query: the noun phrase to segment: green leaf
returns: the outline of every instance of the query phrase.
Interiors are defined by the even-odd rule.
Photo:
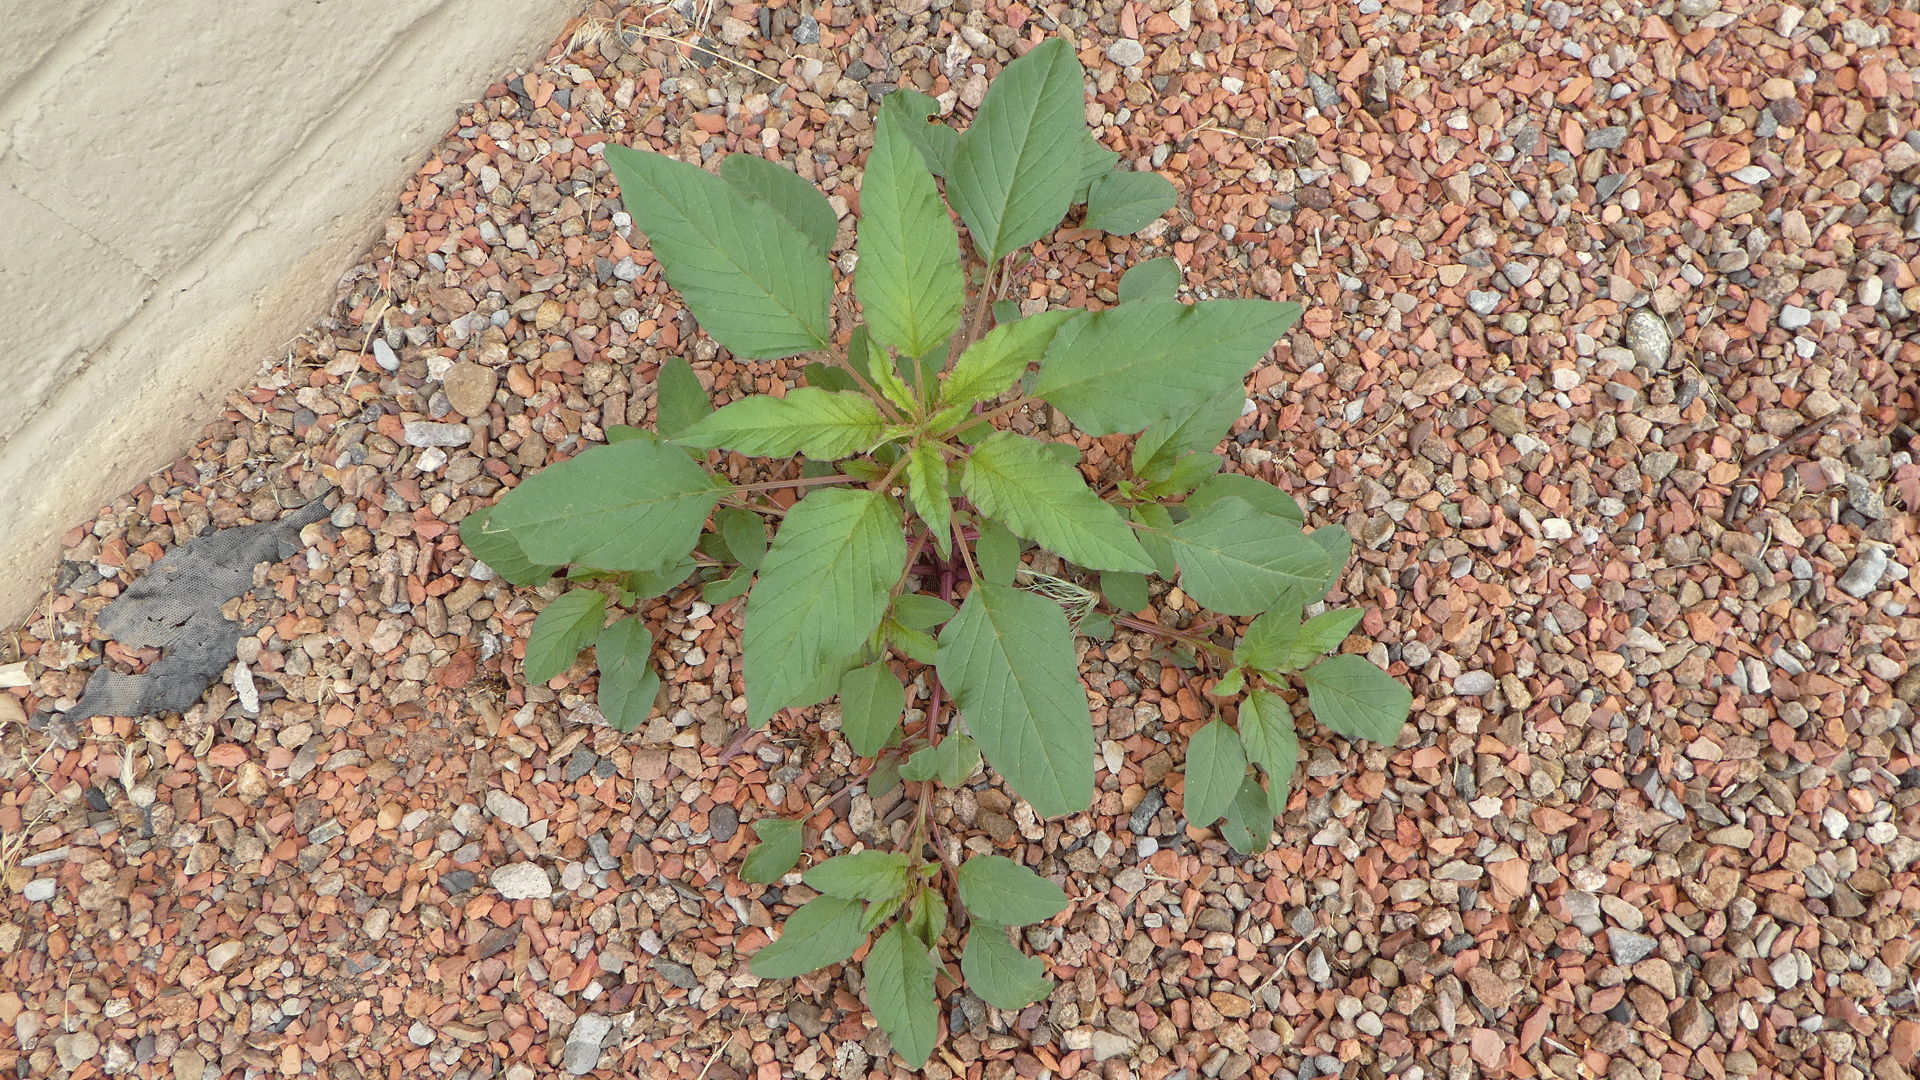
[[[1088,195],[1086,219],[1082,227],[1117,234],[1130,234],[1146,227],[1172,207],[1178,198],[1176,187],[1163,176],[1152,172],[1110,172],[1092,184]]]
[[[544,564],[583,564],[614,571],[657,570],[673,565],[694,548],[707,517],[722,493],[707,474],[673,446],[637,440],[591,448],[528,477],[495,506],[487,531],[505,531],[520,543],[527,556]]]
[[[824,390],[838,392],[860,392],[859,384],[852,374],[840,367],[815,362],[805,365],[804,374],[807,385]]]
[[[898,786],[900,782],[899,767],[902,759],[896,755],[887,755],[878,759],[868,776],[867,787],[868,794],[875,798],[879,798]]]
[[[1280,603],[1254,620],[1235,646],[1234,662],[1260,671],[1275,672],[1290,670],[1296,665],[1289,662],[1300,631],[1301,604],[1289,601]]]
[[[1124,273],[1117,290],[1120,302],[1124,303],[1144,299],[1173,299],[1181,282],[1182,275],[1177,263],[1171,257],[1158,257],[1136,264]]]
[[[969,988],[983,1000],[999,1009],[1017,1010],[1046,998],[1051,992],[1054,983],[1045,976],[1045,965],[1039,958],[1027,956],[1009,941],[1006,928],[976,921],[970,930],[961,960],[961,969]]]
[[[897,922],[875,941],[864,963],[868,1006],[897,1053],[913,1069],[926,1065],[938,1036],[939,1012],[935,991],[935,968],[928,946],[911,935],[905,922]]]
[[[883,346],[873,340],[867,327],[862,324],[853,331],[847,355],[854,363],[864,356],[868,377],[879,391],[898,408],[910,413],[916,409],[917,397],[900,376],[896,365]]]
[[[1186,492],[1217,473],[1224,464],[1222,459],[1210,453],[1190,453],[1174,462],[1166,479],[1149,490],[1156,496]]]
[[[529,632],[525,663],[525,676],[529,684],[543,684],[567,670],[584,648],[598,637],[605,617],[606,595],[595,591],[577,588],[564,594],[547,605],[536,618]]]
[[[636,226],[644,231],[670,285],[677,290],[708,335],[743,359],[773,359],[827,347],[830,340],[828,308],[833,286],[830,265],[818,246],[768,202],[744,196],[724,180],[698,167],[658,154],[606,143],[602,150]]]
[[[1009,64],[993,82],[973,122],[959,138],[946,174],[948,199],[968,226],[977,249],[989,264],[1047,234],[1062,220],[1074,194],[1083,159],[1078,154],[1061,152],[1063,147],[1077,145],[1085,132],[1084,72],[1066,39],[1056,36]]]
[[[624,585],[636,600],[652,599],[666,594],[682,584],[696,567],[694,560],[684,558],[663,570],[630,572],[626,575]]]
[[[460,535],[462,542],[474,556],[493,570],[496,575],[514,585],[524,587],[535,585],[550,578],[560,567],[556,565],[537,565],[530,560],[516,538],[503,529],[490,526],[496,507],[487,507],[463,519],[460,524]]]
[[[1409,714],[1412,696],[1406,687],[1383,672],[1363,656],[1348,654],[1327,659],[1303,672],[1315,718],[1330,729],[1349,738],[1365,739],[1388,746],[1395,745]]]
[[[1066,908],[1069,899],[1060,887],[1013,860],[997,855],[977,855],[962,864],[957,874],[960,897],[976,920],[1014,925],[1025,925],[1046,921]]]
[[[1299,745],[1290,708],[1284,700],[1268,691],[1255,691],[1241,702],[1239,712],[1239,735],[1249,758],[1261,766],[1277,783],[1288,784],[1297,764]]]
[[[656,431],[669,439],[685,430],[714,410],[707,391],[701,384],[688,361],[681,357],[670,357],[662,363],[656,376]]]
[[[711,605],[718,605],[747,593],[754,581],[754,574],[750,569],[742,568],[725,578],[709,582],[702,587],[702,600]]]
[[[894,897],[867,904],[862,921],[862,934],[871,933],[895,913],[899,911],[905,902],[903,897]]]
[[[1093,748],[1090,713],[1074,655],[1072,636],[1063,610],[1053,602],[1029,592],[977,581],[956,617],[943,628],[935,667],[989,762],[1043,818],[1086,810],[1092,798]]]
[[[1265,849],[1271,840],[1274,818],[1267,801],[1267,794],[1254,778],[1248,777],[1242,781],[1228,809],[1221,830],[1222,837],[1237,851],[1243,854],[1251,854]]]
[[[1022,318],[1020,311],[1020,302],[1013,300],[993,301],[990,307],[993,322],[997,324],[1010,324]]]
[[[1084,316],[1073,325],[1076,332],[1056,336],[1042,364],[1032,392],[1065,412],[1083,432],[1095,436],[1137,431],[1211,400],[1230,398],[1237,405],[1244,397],[1245,376],[1300,314],[1300,305],[1259,300],[1221,299],[1183,305],[1171,300],[1143,299]]]
[[[937,655],[937,643],[933,637],[921,630],[914,629],[891,622],[887,623],[887,639],[896,652],[922,664],[933,664]]]
[[[924,123],[883,107],[876,128],[874,146],[868,157],[861,188],[856,291],[873,338],[915,357],[928,353],[958,327],[965,290],[959,259],[959,239],[924,161],[902,129],[903,124]]]
[[[1231,669],[1218,680],[1210,693],[1214,697],[1227,698],[1239,693],[1244,687],[1244,675],[1242,669],[1236,667]]]
[[[724,540],[732,560],[749,570],[756,570],[762,565],[768,545],[764,519],[752,510],[728,506],[713,514],[717,530]]]
[[[1236,497],[1243,499],[1259,510],[1298,523],[1304,523],[1304,514],[1297,502],[1288,494],[1271,484],[1253,477],[1230,472],[1216,475],[1201,483],[1183,503],[1190,511],[1197,512],[1206,506],[1223,498]]]
[[[1121,571],[1103,571],[1100,575],[1100,593],[1116,607],[1129,612],[1138,612],[1147,608],[1151,603],[1148,579],[1143,574]]]
[[[1238,418],[1246,399],[1230,394],[1219,398],[1210,399],[1150,426],[1136,442],[1132,458],[1133,472],[1142,477],[1162,478],[1177,473],[1182,474],[1166,486],[1166,493],[1187,491],[1219,472],[1223,463],[1214,451]],[[1198,454],[1201,458],[1184,457],[1190,454]]]
[[[655,432],[627,425],[612,425],[604,430],[608,443],[616,443],[638,439],[653,441],[658,441],[659,437]]]
[[[905,569],[905,544],[896,505],[882,493],[859,489],[813,489],[789,510],[767,556],[747,603],[743,644],[749,723],[758,728],[810,686],[830,663],[853,654],[873,632],[886,612],[890,590]]]
[[[862,906],[858,901],[820,895],[799,908],[787,920],[781,937],[758,951],[750,961],[750,972],[762,979],[788,978],[805,974],[850,958],[867,936],[861,926]]]
[[[1143,503],[1132,508],[1128,515],[1130,519],[1146,529],[1135,531],[1135,537],[1154,564],[1154,572],[1164,579],[1172,580],[1177,574],[1177,564],[1168,534],[1175,524],[1166,508],[1157,503]]]
[[[899,117],[898,129],[920,153],[927,169],[935,175],[944,177],[959,137],[956,131],[942,123],[927,121],[938,113],[940,104],[933,98],[912,88],[902,87],[882,99],[882,113]]]
[[[838,230],[838,222],[832,207],[818,188],[789,169],[748,152],[737,152],[726,155],[721,164],[719,176],[738,192],[765,202],[818,249],[817,258],[829,258]]]
[[[1352,538],[1344,527],[1339,525],[1327,525],[1306,534],[1308,539],[1324,551],[1329,559],[1327,572],[1317,585],[1308,590],[1307,600],[1311,602],[1326,596],[1338,583],[1339,579],[1351,557],[1352,549]]]
[[[1319,656],[1338,649],[1365,614],[1361,609],[1344,609],[1325,612],[1306,621],[1301,627],[1289,659],[1288,668],[1299,668]]]
[[[886,663],[881,662],[850,670],[841,676],[838,692],[842,711],[842,731],[855,753],[863,757],[872,757],[886,746],[899,730],[905,707],[905,693],[901,682]]]
[[[600,630],[596,643],[596,660],[600,673],[596,703],[613,727],[622,732],[632,732],[647,718],[659,689],[660,679],[651,661],[653,638],[644,621],[636,616],[620,620]]]
[[[744,860],[740,873],[741,879],[763,884],[772,884],[790,872],[797,863],[802,853],[804,821],[763,818],[754,822],[754,829],[759,842]]]
[[[924,748],[912,754],[901,770],[901,777],[906,780],[921,781],[936,779],[950,788],[960,786],[979,768],[981,757],[974,740],[965,733],[949,733],[938,745]]]
[[[1103,614],[1095,612],[1082,616],[1075,628],[1077,633],[1082,636],[1098,640],[1111,640],[1114,630],[1112,619]]]
[[[936,446],[931,443],[921,443],[910,451],[906,468],[908,496],[916,511],[925,523],[942,558],[950,557],[952,544],[951,505],[948,489],[948,468]]]
[[[991,400],[1004,392],[1026,372],[1028,365],[1041,359],[1060,328],[1083,313],[1075,308],[1038,312],[1033,316],[997,326],[966,349],[946,378],[940,400],[946,405],[963,404]]]
[[[908,879],[905,853],[870,850],[858,853],[835,856],[810,868],[803,876],[804,883],[818,892],[843,899],[879,902],[899,897],[905,889]]]
[[[976,542],[975,553],[982,581],[996,585],[1011,586],[1020,563],[1020,545],[1012,532],[999,522],[988,519],[979,522],[979,536]]]
[[[1291,593],[1304,592],[1325,577],[1325,553],[1301,534],[1293,522],[1261,512],[1237,496],[1215,501],[1168,534],[1180,564],[1181,587],[1205,607],[1224,614],[1243,616],[1261,613]]]
[[[723,447],[749,456],[788,457],[798,454],[827,461],[869,449],[879,441],[886,422],[873,401],[864,394],[822,391],[808,386],[790,390],[784,398],[756,394],[728,404],[681,433],[674,441],[703,448]]]
[[[908,932],[930,949],[934,947],[947,926],[948,913],[945,902],[936,892],[920,892],[905,922]]]
[[[1239,735],[1225,723],[1215,720],[1202,727],[1189,741],[1185,769],[1185,812],[1189,822],[1200,827],[1207,827],[1224,815],[1246,773],[1247,758]]]
[[[1010,432],[999,432],[985,440],[971,453],[961,477],[961,490],[980,510],[1077,565],[1095,569],[1149,571],[1154,567],[1117,511],[1093,493],[1078,470],[1055,459],[1039,441]]]
[[[1072,204],[1087,203],[1092,187],[1101,179],[1111,173],[1120,160],[1120,155],[1101,144],[1092,132],[1083,126],[1081,130],[1080,162],[1076,177]]]
[[[922,594],[902,594],[894,599],[891,616],[904,627],[924,630],[943,624],[954,616],[956,609],[954,605],[939,598]]]

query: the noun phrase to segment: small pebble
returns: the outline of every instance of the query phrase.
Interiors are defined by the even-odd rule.
[[[1138,41],[1122,39],[1112,43],[1107,50],[1107,59],[1122,67],[1133,67],[1143,62],[1145,58],[1145,49]]]
[[[549,898],[553,895],[552,885],[545,869],[531,862],[517,862],[495,869],[490,879],[492,885],[504,898],[511,900]]]
[[[1500,300],[1500,294],[1490,290],[1471,290],[1467,296],[1467,303],[1469,308],[1479,315],[1484,316],[1490,315],[1497,306]]]
[[[1494,677],[1490,673],[1483,671],[1468,671],[1455,678],[1453,684],[1454,693],[1463,696],[1478,696],[1488,694],[1494,689],[1495,683]]]
[[[21,891],[23,898],[30,902],[39,903],[51,900],[56,893],[57,883],[56,879],[50,878],[43,878],[30,881]]]
[[[1812,312],[1805,308],[1790,304],[1782,307],[1778,317],[1778,324],[1784,329],[1792,331],[1806,327],[1812,321]]]

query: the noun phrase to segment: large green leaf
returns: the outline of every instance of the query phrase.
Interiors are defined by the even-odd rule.
[[[786,875],[797,863],[803,848],[803,821],[763,818],[754,822],[754,829],[759,842],[744,860],[740,874],[742,879],[763,884],[771,884]]]
[[[835,856],[811,867],[802,877],[808,886],[826,895],[844,899],[880,902],[900,896],[907,884],[907,866],[905,853],[870,850],[857,853]]]
[[[982,581],[1011,587],[1019,568],[1021,546],[1018,539],[1002,523],[987,518],[979,523],[979,536],[976,542],[975,555]]]
[[[935,597],[922,594],[904,594],[895,598],[892,611],[893,618],[906,628],[925,630],[945,623],[954,616],[956,609],[953,604]]]
[[[1060,327],[1081,314],[1078,309],[1058,309],[1044,312],[997,326],[967,348],[946,378],[940,400],[949,406],[989,400],[1000,395],[1026,372],[1028,365],[1041,359]]]
[[[1251,854],[1265,849],[1271,839],[1274,819],[1266,794],[1255,779],[1248,777],[1243,780],[1227,810],[1220,832],[1233,849],[1243,854]]]
[[[1146,299],[1173,299],[1181,282],[1181,272],[1178,265],[1172,258],[1164,256],[1147,260],[1131,267],[1124,273],[1117,290],[1119,300],[1123,303]]]
[[[743,645],[749,722],[757,728],[819,680],[825,667],[857,650],[879,624],[889,603],[889,592],[905,569],[906,548],[896,505],[883,492],[830,488],[811,491],[790,509],[767,555],[746,607]],[[831,673],[836,687],[842,668]]]
[[[1093,493],[1078,470],[1057,460],[1039,441],[1011,432],[999,432],[985,440],[971,453],[961,477],[961,490],[980,510],[1077,565],[1094,569],[1150,572],[1154,566],[1117,510]]]
[[[493,529],[490,524],[495,508],[488,507],[470,515],[461,521],[459,529],[462,542],[474,556],[493,570],[496,575],[514,585],[527,587],[548,579],[559,569],[559,565],[539,565],[530,561],[517,539],[503,529]]]
[[[786,921],[781,937],[758,951],[750,960],[750,972],[760,978],[767,979],[795,977],[849,959],[867,937],[862,925],[863,910],[861,902],[820,895],[798,909]]]
[[[1136,442],[1131,462],[1135,474],[1146,479],[1172,475],[1177,464],[1189,467],[1205,464],[1203,475],[1192,476],[1170,486],[1174,490],[1188,490],[1217,474],[1223,463],[1213,452],[1240,416],[1245,399],[1235,393],[1206,399],[1150,426]],[[1181,461],[1188,454],[1201,455],[1201,462]]]
[[[1290,495],[1270,483],[1242,474],[1222,473],[1208,479],[1195,488],[1182,505],[1192,512],[1197,512],[1206,506],[1225,497],[1240,497],[1259,510],[1298,523],[1304,523],[1304,514],[1299,505]]]
[[[882,109],[875,131],[875,143],[868,158],[860,192],[861,211],[855,288],[873,338],[914,358],[927,353],[953,333],[959,322],[965,287],[959,259],[958,236],[922,158],[900,126],[918,122],[898,109]]]
[[[740,357],[751,359],[779,358],[826,347],[830,341],[828,305],[832,294],[831,267],[816,243],[765,200],[744,196],[726,181],[701,168],[661,155],[606,143],[603,152],[635,224],[644,231],[671,284],[710,336]]]
[[[1143,574],[1120,571],[1107,571],[1100,574],[1100,593],[1117,608],[1125,611],[1136,612],[1146,609],[1150,603],[1150,584]]]
[[[1284,700],[1268,691],[1255,691],[1241,702],[1239,713],[1239,736],[1249,758],[1260,765],[1274,783],[1284,786],[1288,784],[1297,764],[1299,747],[1291,710]]]
[[[642,439],[590,448],[529,477],[497,503],[485,532],[506,532],[519,542],[528,557],[543,564],[581,564],[612,571],[650,571],[677,564],[694,546],[707,517],[722,493],[709,476],[676,447]]]
[[[724,541],[732,560],[748,570],[757,570],[762,564],[769,546],[763,518],[757,512],[737,507],[730,507],[715,511],[714,518],[716,529]]]
[[[910,450],[905,472],[909,498],[915,510],[926,524],[937,549],[943,558],[950,557],[952,544],[951,509],[948,480],[949,470],[937,446],[930,442],[917,445]]]
[[[959,134],[945,124],[927,121],[939,112],[939,104],[936,99],[908,87],[903,87],[883,98],[882,113],[891,113],[900,119],[898,129],[919,151],[929,171],[938,176],[945,177]]]
[[[962,864],[957,875],[960,897],[975,918],[1012,925],[1025,925],[1046,921],[1066,908],[1069,898],[1058,885],[1013,860],[997,855],[977,855]]]
[[[989,763],[1045,818],[1087,809],[1092,798],[1093,748],[1090,712],[1078,672],[1069,625],[1060,606],[1030,592],[979,582],[940,635],[936,669]]]
[[[1091,184],[1087,201],[1088,211],[1083,227],[1118,234],[1130,234],[1147,226],[1173,206],[1178,196],[1175,186],[1163,176],[1152,172],[1110,172]]]
[[[1409,714],[1412,696],[1409,690],[1361,655],[1348,654],[1328,659],[1303,671],[1315,719],[1341,735],[1394,746]]]
[[[817,187],[791,170],[748,152],[737,152],[727,155],[722,162],[719,176],[741,193],[765,201],[784,219],[815,245],[822,259],[830,255],[838,229],[837,219],[831,205]]]
[[[1007,66],[993,82],[972,124],[959,138],[946,173],[948,198],[969,228],[976,248],[989,263],[1046,235],[1062,220],[1074,194],[1082,163],[1081,156],[1061,149],[1078,145],[1085,132],[1084,72],[1068,41],[1056,36]]]
[[[850,670],[842,675],[838,690],[842,712],[842,731],[855,752],[863,757],[871,757],[885,747],[899,729],[905,708],[904,687],[885,661]]]
[[[822,391],[808,386],[789,390],[784,398],[757,394],[738,400],[705,417],[676,437],[675,442],[703,448],[723,447],[749,456],[789,457],[799,453],[818,460],[829,460],[868,450],[879,441],[887,422],[871,399],[864,394]]]
[[[915,1070],[925,1065],[933,1052],[939,1029],[939,1011],[935,991],[935,968],[928,946],[910,933],[906,921],[897,922],[876,939],[863,965],[869,1008],[889,1039],[895,1052]]]
[[[1304,593],[1323,579],[1326,571],[1326,553],[1302,534],[1293,522],[1261,512],[1237,496],[1215,501],[1171,531],[1169,537],[1180,565],[1180,584],[1185,591],[1210,610],[1243,617],[1263,612],[1290,594]]]
[[[627,617],[600,630],[596,643],[596,660],[600,673],[596,703],[613,727],[624,732],[633,731],[647,718],[659,689],[660,679],[651,661],[653,638],[644,621],[637,617]]]
[[[605,615],[606,595],[595,591],[577,588],[548,603],[536,618],[529,632],[524,669],[528,684],[543,684],[568,669],[584,648],[599,636]]]
[[[670,438],[689,427],[714,410],[711,399],[687,360],[681,357],[670,357],[661,364],[655,380],[656,406],[656,429],[659,435]]]
[[[1298,304],[1224,298],[1183,305],[1171,300],[1141,299],[1086,316],[1055,337],[1034,384],[1033,393],[1064,411],[1082,431],[1095,436],[1135,432],[1211,400],[1231,399],[1237,407],[1244,398],[1244,378],[1302,311]]]
[[[1216,720],[1205,725],[1189,741],[1185,767],[1185,812],[1189,822],[1200,827],[1207,827],[1224,815],[1246,772],[1247,758],[1239,735],[1228,725]]]
[[[969,988],[983,1000],[999,1009],[1016,1010],[1048,997],[1054,984],[1044,976],[1044,964],[1039,958],[1027,956],[1008,940],[1006,927],[976,921],[970,929],[961,961],[961,969]]]

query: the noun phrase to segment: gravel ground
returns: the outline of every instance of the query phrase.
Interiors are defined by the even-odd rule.
[[[491,88],[399,197],[385,234],[299,345],[230,398],[189,453],[72,532],[42,612],[0,651],[0,1065],[28,1077],[417,1076],[875,1077],[900,1072],[844,972],[762,985],[745,963],[806,888],[745,886],[733,874],[764,807],[795,812],[858,768],[828,720],[789,717],[739,744],[738,605],[709,609],[688,591],[650,609],[670,678],[662,715],[630,737],[598,724],[587,667],[526,689],[515,658],[548,590],[506,588],[461,549],[454,526],[522,476],[648,416],[658,361],[686,354],[720,397],[769,388],[792,364],[741,365],[701,337],[630,230],[594,146],[612,138],[704,162],[739,149],[777,156],[852,211],[875,97],[909,83],[969,114],[993,72],[1036,39],[1070,32],[1097,91],[1087,110],[1105,144],[1180,186],[1178,208],[1132,239],[1060,231],[1017,285],[1032,304],[1105,304],[1125,265],[1171,253],[1192,296],[1262,295],[1308,302],[1304,321],[1257,371],[1228,455],[1360,539],[1339,593],[1370,606],[1371,656],[1415,690],[1414,724],[1392,750],[1316,734],[1275,849],[1245,860],[1180,816],[1183,739],[1215,711],[1204,682],[1126,637],[1085,650],[1103,763],[1093,811],[1043,823],[982,774],[938,810],[972,849],[1008,852],[1064,883],[1073,906],[1027,936],[1062,984],[1049,1002],[1009,1014],[951,992],[931,1076],[1310,1077],[1908,1077],[1920,1038],[1911,950],[1920,900],[1917,565],[1920,251],[1913,3],[1521,3],[1366,0],[1295,10],[1271,0],[1029,4],[935,0],[707,10],[592,10],[544,66]],[[208,528],[271,518],[333,488],[339,503],[300,556],[258,574],[237,670],[187,715],[33,728],[27,714],[73,703],[92,668],[154,659],[95,639],[93,614],[172,545]],[[849,792],[820,822],[827,851],[901,829],[899,803]],[[700,35],[722,62],[647,35]]]

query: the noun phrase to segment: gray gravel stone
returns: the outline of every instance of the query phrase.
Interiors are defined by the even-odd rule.
[[[51,900],[57,891],[57,879],[43,878],[30,881],[22,890],[22,897],[29,902],[39,903]]]
[[[1586,134],[1585,143],[1586,149],[1614,149],[1622,145],[1627,134],[1627,129],[1622,126],[1610,126],[1597,129]]]
[[[382,338],[376,337],[373,343],[372,351],[376,361],[382,369],[390,373],[398,371],[400,364],[399,359],[393,348]]]
[[[487,811],[495,817],[516,828],[524,829],[529,825],[530,813],[525,803],[497,789],[489,791],[484,798]]]
[[[589,1013],[579,1017],[565,1043],[563,1054],[563,1065],[575,1076],[590,1074],[599,1064],[603,1045],[613,1026],[612,1019],[602,1014]]]
[[[467,424],[438,423],[426,421],[415,421],[404,424],[404,439],[408,445],[416,447],[463,447],[472,442],[472,430]]]
[[[1124,39],[1113,42],[1107,49],[1107,58],[1120,67],[1131,67],[1142,63],[1145,58],[1145,49],[1138,41]]]
[[[1340,103],[1338,92],[1328,80],[1316,73],[1309,73],[1306,79],[1316,107],[1323,113],[1334,111]]]
[[[421,1021],[415,1020],[408,1030],[408,1038],[414,1045],[423,1047],[431,1045],[435,1041],[436,1035],[433,1029]]]
[[[1782,307],[1777,320],[1781,328],[1791,331],[1798,330],[1807,326],[1811,321],[1812,315],[1811,311],[1805,308],[1790,304]]]
[[[1772,173],[1765,168],[1757,165],[1748,165],[1737,170],[1731,174],[1732,178],[1746,184],[1756,185],[1771,179]]]
[[[1454,694],[1466,696],[1477,696],[1489,693],[1494,689],[1495,681],[1490,673],[1482,671],[1468,671],[1455,678],[1453,685]]]
[[[1853,562],[1837,581],[1839,588],[1856,598],[1862,599],[1874,592],[1885,575],[1889,562],[1886,549],[1874,543],[1861,549]]]
[[[1644,308],[1632,312],[1627,321],[1624,336],[1626,346],[1631,350],[1637,363],[1655,371],[1665,370],[1671,351],[1671,334],[1666,322],[1653,312]]]
[[[821,28],[817,20],[811,15],[803,15],[794,30],[794,41],[799,44],[818,44],[821,38]]]
[[[1653,937],[1624,930],[1610,927],[1607,931],[1610,955],[1615,964],[1623,966],[1634,964],[1652,955],[1658,944]]]
[[[1500,293],[1490,290],[1470,290],[1467,296],[1468,307],[1476,313],[1482,316],[1490,315],[1499,303]]]

